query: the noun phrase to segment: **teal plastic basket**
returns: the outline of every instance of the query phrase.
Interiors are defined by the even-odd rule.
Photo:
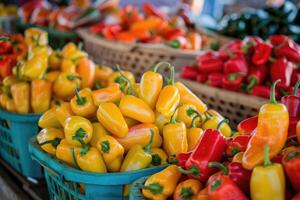
[[[57,199],[70,200],[98,200],[102,199],[109,200],[126,200],[129,198],[123,196],[124,185],[133,183],[136,180],[142,177],[151,175],[165,168],[166,166],[154,167],[136,171],[117,173],[95,173],[85,172],[72,167],[44,152],[36,142],[36,138],[32,138],[29,145],[29,150],[33,159],[37,161],[44,168],[45,176],[51,200]],[[79,191],[84,187],[84,193]]]
[[[18,172],[25,177],[38,179],[43,177],[42,169],[37,163],[32,160],[30,154],[28,150],[28,142],[32,136],[38,134],[38,122],[40,115],[31,114],[25,115],[18,114],[5,111],[0,108],[0,155],[2,159]]]
[[[134,182],[133,183],[131,187],[130,193],[129,200],[148,200],[143,196],[142,191],[140,186],[144,185],[145,181],[147,180],[148,176],[144,176],[146,177],[143,177],[139,179],[138,179]]]

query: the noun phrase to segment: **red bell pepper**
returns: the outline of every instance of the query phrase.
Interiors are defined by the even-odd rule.
[[[163,38],[168,41],[176,39],[177,37],[184,36],[185,34],[184,30],[181,28],[174,28],[172,29],[167,31],[163,34]]]
[[[239,74],[235,74],[237,73],[234,74],[230,74],[223,76],[222,81],[222,88],[228,90],[235,91],[239,91],[241,87],[242,82],[243,84],[244,77]]]
[[[217,87],[221,87],[222,85],[222,80],[224,75],[220,73],[212,73],[208,75],[208,83],[210,86]]]
[[[288,41],[289,39],[287,36],[283,35],[272,35],[269,39],[270,43],[274,46],[277,46]]]
[[[298,192],[300,192],[300,153],[300,149],[298,146],[295,150],[285,155],[284,156],[282,162],[286,173],[295,190]]]
[[[251,91],[249,93],[250,95],[255,96],[261,97],[264,98],[269,98],[270,96],[270,90],[271,90],[270,86],[267,86],[255,85]]]
[[[192,66],[184,66],[182,69],[181,74],[180,72],[180,77],[185,78],[191,79],[195,80],[197,77],[198,71],[196,67]]]
[[[239,54],[243,54],[243,41],[241,40],[234,40],[230,42],[221,47],[219,50],[220,55],[223,60],[226,60],[230,58],[230,54],[232,57],[232,55]]]
[[[277,57],[285,57],[290,61],[300,64],[300,48],[298,44],[293,41],[289,39],[288,41],[283,43],[276,47],[274,52]]]
[[[91,32],[97,34],[101,33],[106,26],[106,25],[102,23],[98,23],[98,24],[93,25],[89,28]]]
[[[140,38],[139,41],[143,43],[152,43],[150,44],[157,43],[161,43],[162,39],[162,37],[158,35],[152,35],[152,36],[145,38]]]
[[[216,167],[220,169],[221,169],[221,171],[211,176],[207,182],[207,184],[211,184],[212,182],[216,180],[216,179],[220,174],[223,175],[227,176],[243,191],[248,194],[250,189],[250,180],[252,171],[244,169],[241,163],[235,162],[229,163],[228,166],[225,166],[220,163],[216,162],[212,162],[208,164],[211,167]]]
[[[242,183],[237,183],[237,184],[230,178],[229,174],[229,170],[223,165],[219,166],[223,171],[223,173],[218,174],[214,177],[212,181],[208,183],[208,196],[210,200],[231,200],[235,199],[242,200],[247,200],[248,198],[247,197],[239,187],[237,186],[241,184]],[[208,164],[212,167],[214,167],[218,166],[216,162]],[[249,176],[248,173],[247,176]],[[250,181],[250,176],[249,179]]]
[[[263,42],[258,42],[254,48],[254,54],[252,56],[252,62],[253,64],[258,66],[263,65],[265,65],[267,61],[268,61],[270,56],[272,52],[272,46],[270,44]]]
[[[199,74],[198,74],[196,78],[196,81],[199,83],[205,83],[208,79],[208,75],[206,74],[201,74],[203,73]]]
[[[289,113],[289,117],[300,117],[300,97],[297,96],[297,92],[300,84],[300,81],[298,81],[295,86],[294,89],[293,93],[292,95],[284,96],[281,98],[281,102],[285,105]]]
[[[198,179],[202,182],[206,182],[211,175],[216,172],[216,169],[208,167],[208,162],[220,162],[222,158],[226,148],[226,140],[219,130],[218,130],[221,126],[226,120],[222,120],[218,125],[217,130],[208,129],[203,132],[200,139],[192,153],[184,165],[184,169],[180,168],[183,174],[188,174],[189,177]]]
[[[266,78],[268,74],[268,69],[266,65],[262,65],[258,67],[252,67],[250,70],[250,72],[247,77],[247,82],[248,84],[246,89],[247,91],[251,91],[254,86],[257,85],[261,85]]]
[[[238,73],[243,75],[247,75],[248,73],[248,64],[244,55],[240,53],[239,54],[235,54],[228,60],[224,63],[224,72],[225,74]]]
[[[255,117],[251,117],[242,121],[238,124],[237,129],[240,135],[251,135],[254,130],[256,129],[258,121],[258,116],[253,116]]]
[[[279,85],[285,86],[287,87],[290,85],[291,81],[292,74],[295,67],[295,65],[291,62],[284,58],[279,58],[274,62],[272,63],[270,71],[270,77],[272,82],[277,81],[275,80],[280,79],[281,81]]]
[[[176,157],[177,165],[181,167],[184,167],[187,160],[188,160],[192,153],[192,151],[189,152],[183,153],[181,153],[177,154]]]
[[[237,136],[233,138],[229,141],[227,145],[226,154],[227,156],[232,157],[239,152],[245,152],[248,144],[251,137],[251,135],[237,135]]]
[[[288,138],[291,138],[296,136],[296,128],[298,121],[299,123],[300,117],[289,117],[289,121],[288,134]]]
[[[223,60],[222,60],[220,55],[218,52],[208,51],[202,54],[197,57],[198,67],[199,72],[205,73],[207,74],[215,72],[222,72],[223,68]]]
[[[14,60],[10,57],[9,56],[5,56],[1,57],[0,55],[0,79],[1,77],[3,78],[12,74],[12,69],[14,64]]]
[[[7,37],[0,37],[0,55],[7,54],[9,54],[12,50],[12,45],[9,38]]]
[[[146,15],[150,16],[154,16],[158,17],[162,19],[165,19],[166,18],[165,14],[158,10],[156,7],[149,3],[144,3],[143,6],[143,10]]]
[[[122,28],[121,26],[117,24],[118,25],[107,25],[107,26],[103,28],[102,32],[101,32],[104,38],[110,40],[111,40],[115,39],[116,35],[120,32],[121,32]]]

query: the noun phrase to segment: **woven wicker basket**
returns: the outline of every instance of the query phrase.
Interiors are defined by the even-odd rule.
[[[266,99],[235,92],[227,91],[222,89],[200,84],[194,81],[189,80],[180,78],[176,78],[180,81],[186,85],[190,89],[202,100],[211,108],[216,110],[222,114],[225,117],[230,120],[231,127],[236,129],[237,124],[244,119],[257,115],[259,108],[269,100]]]
[[[103,39],[98,36],[91,33],[86,29],[81,29],[77,31],[83,40],[85,49],[95,62],[105,64],[112,66],[119,64],[123,69],[132,71],[137,77],[137,78],[150,67],[162,61],[166,61],[171,63],[176,67],[176,71],[180,71],[181,67],[188,64],[192,64],[195,60],[196,56],[201,52],[185,51],[170,48],[165,46],[161,44],[125,44],[120,42],[110,41]]]

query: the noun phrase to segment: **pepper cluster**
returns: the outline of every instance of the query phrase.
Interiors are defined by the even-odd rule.
[[[149,177],[141,188],[143,195],[149,199],[167,199],[172,196],[174,200],[184,200],[191,199],[200,200],[251,199],[255,200],[276,199],[290,199],[297,200],[300,196],[299,177],[300,150],[299,146],[300,142],[300,120],[294,134],[290,134],[290,119],[298,111],[297,96],[287,96],[282,99],[282,103],[277,103],[275,97],[275,88],[278,80],[272,85],[270,101],[261,107],[257,117],[250,118],[242,122],[238,126],[238,130],[237,134],[229,139],[227,139],[220,133],[220,125],[224,122],[220,122],[218,127],[214,129],[208,129],[203,132],[194,149],[187,153],[180,153],[176,155],[177,165],[172,165],[164,170]]]
[[[293,85],[300,79],[300,75],[297,66],[300,62],[300,47],[291,39],[283,35],[272,35],[267,42],[257,37],[247,37],[243,40],[236,40],[232,41],[220,48],[219,52],[207,51],[198,56],[197,63],[193,66],[185,66],[182,70],[181,77],[195,80],[200,83],[205,83],[211,86],[233,91],[237,91],[260,97],[267,98],[270,96],[271,83],[278,79],[282,79],[276,92],[276,98],[285,95],[293,90]]]

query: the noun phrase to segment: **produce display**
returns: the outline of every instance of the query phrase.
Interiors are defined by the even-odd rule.
[[[197,51],[204,48],[211,48],[216,49],[218,46],[218,41],[207,35],[199,34],[195,29],[191,27],[191,21],[183,14],[170,17],[165,13],[156,8],[152,4],[145,3],[143,6],[143,10],[141,13],[138,8],[132,5],[130,5],[117,9],[116,11],[106,15],[103,21],[90,27],[90,31],[96,34],[100,34],[105,39],[113,41],[118,41],[126,43],[146,43],[157,44],[162,43],[172,48]]]
[[[300,150],[298,146],[300,141],[300,137],[299,104],[300,100],[298,96],[286,96],[282,99],[282,103],[276,102],[275,95],[275,87],[281,80],[277,80],[273,84],[269,103],[267,103],[260,108],[258,116],[247,119],[240,123],[237,128],[238,132],[230,138],[225,138],[219,128],[223,124],[224,120],[215,128],[205,130],[201,135],[193,150],[187,153],[178,153],[175,160],[177,165],[171,165],[165,169],[148,177],[143,186],[138,186],[143,196],[149,199],[167,199],[171,197],[175,200],[192,199],[253,199],[257,200],[274,199],[291,199],[295,200],[299,198],[300,190],[298,182],[299,178],[299,168],[298,163],[300,160]],[[293,128],[291,128],[292,118],[297,117],[297,121]]]
[[[202,84],[207,84],[214,87],[218,87],[227,90],[246,93],[264,98],[268,98],[271,90],[270,84],[278,79],[282,79],[276,91],[276,98],[280,98],[282,96],[292,92],[294,84],[300,79],[298,65],[300,62],[300,46],[290,38],[283,35],[273,35],[266,41],[254,36],[249,36],[243,40],[234,40],[226,44],[219,49],[219,51],[206,51],[199,55],[197,58],[196,64],[192,66],[184,66],[180,74],[181,78],[186,78],[194,80]]]

